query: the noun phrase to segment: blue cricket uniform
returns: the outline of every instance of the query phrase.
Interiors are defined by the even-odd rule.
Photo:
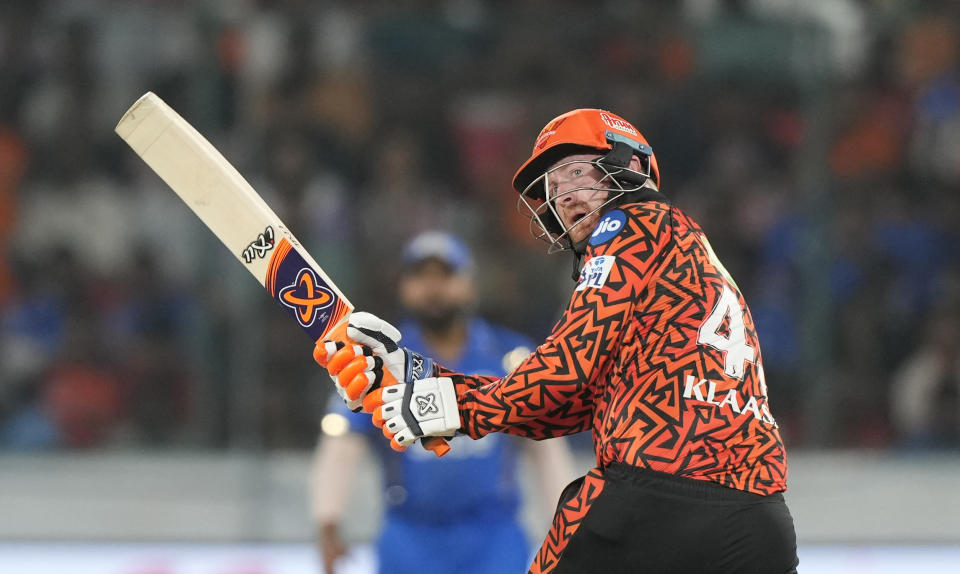
[[[506,574],[526,571],[531,555],[531,550],[519,520],[520,495],[516,440],[504,435],[493,434],[478,441],[462,436],[453,438],[450,452],[442,459],[416,445],[401,454],[393,451],[379,429],[373,426],[369,413],[351,413],[335,396],[334,410],[348,418],[351,431],[367,436],[383,462],[385,485],[385,521],[377,546],[381,572],[393,574],[411,573]],[[475,317],[470,321],[466,346],[460,360],[448,366],[459,372],[482,373],[495,376],[504,375],[503,357],[518,347],[533,348],[528,339]],[[431,355],[415,322],[399,324],[403,345]]]

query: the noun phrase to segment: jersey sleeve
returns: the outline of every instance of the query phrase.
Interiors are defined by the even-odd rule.
[[[595,233],[587,250],[583,270],[563,316],[545,342],[508,375],[502,378],[468,376],[440,368],[439,376],[452,376],[456,387],[461,417],[461,430],[474,439],[493,432],[503,432],[541,439],[576,433],[591,428],[594,402],[599,386],[613,368],[619,345],[629,324],[639,292],[647,282],[649,271],[656,263],[669,235],[663,228],[668,224],[662,219],[646,220],[627,208],[610,211],[598,224],[598,230],[607,222],[607,233]]]

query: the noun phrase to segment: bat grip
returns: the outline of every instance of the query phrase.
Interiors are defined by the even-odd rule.
[[[441,437],[421,437],[421,443],[424,449],[431,451],[438,457],[442,457],[448,453],[451,449],[451,447],[445,439]]]
[[[347,345],[352,345],[357,344],[346,334],[347,321],[343,321],[332,329],[324,336],[317,340],[313,353],[315,361],[322,366],[326,367],[327,363],[327,357],[324,345],[325,341],[330,341],[341,342]],[[441,437],[422,437],[420,442],[424,449],[431,451],[438,457],[442,457],[450,451],[450,447],[447,441]],[[398,382],[389,370],[384,369],[381,386],[387,386],[394,385]]]

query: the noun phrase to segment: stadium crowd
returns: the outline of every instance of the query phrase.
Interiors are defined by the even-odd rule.
[[[155,91],[209,137],[257,188],[354,302],[363,308],[391,318],[398,246],[423,229],[440,226],[468,238],[480,262],[481,310],[487,317],[538,339],[546,335],[567,300],[570,263],[530,237],[508,181],[546,120],[575,107],[603,107],[633,120],[657,151],[665,193],[701,223],[749,301],[760,333],[773,404],[788,447],[960,448],[960,11],[954,2],[902,3],[845,0],[784,9],[785,2],[618,2],[434,0],[391,2],[269,0],[229,2],[42,0],[7,2],[0,11],[0,359],[0,449],[165,448],[311,448],[328,388],[324,373],[311,361],[311,345],[111,129],[141,92]]]

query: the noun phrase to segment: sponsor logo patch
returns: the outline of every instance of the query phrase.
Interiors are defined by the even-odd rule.
[[[534,147],[535,150],[541,149],[547,145],[552,136],[556,134],[560,127],[566,120],[566,118],[561,118],[559,120],[552,122],[543,128],[538,137]]]
[[[604,112],[600,114],[600,116],[603,122],[610,127],[631,134],[635,136],[639,136],[637,130],[629,123],[623,120]]]
[[[556,133],[556,130],[543,131],[545,132],[540,134],[535,145],[535,149],[541,149],[546,144],[550,137]]]
[[[590,258],[585,264],[581,272],[577,286],[575,290],[580,291],[590,288],[601,288],[605,283],[616,258],[616,256],[606,255]]]
[[[599,245],[613,238],[624,227],[626,220],[626,215],[620,210],[612,210],[605,215],[597,224],[589,239],[589,244],[594,246]]]

